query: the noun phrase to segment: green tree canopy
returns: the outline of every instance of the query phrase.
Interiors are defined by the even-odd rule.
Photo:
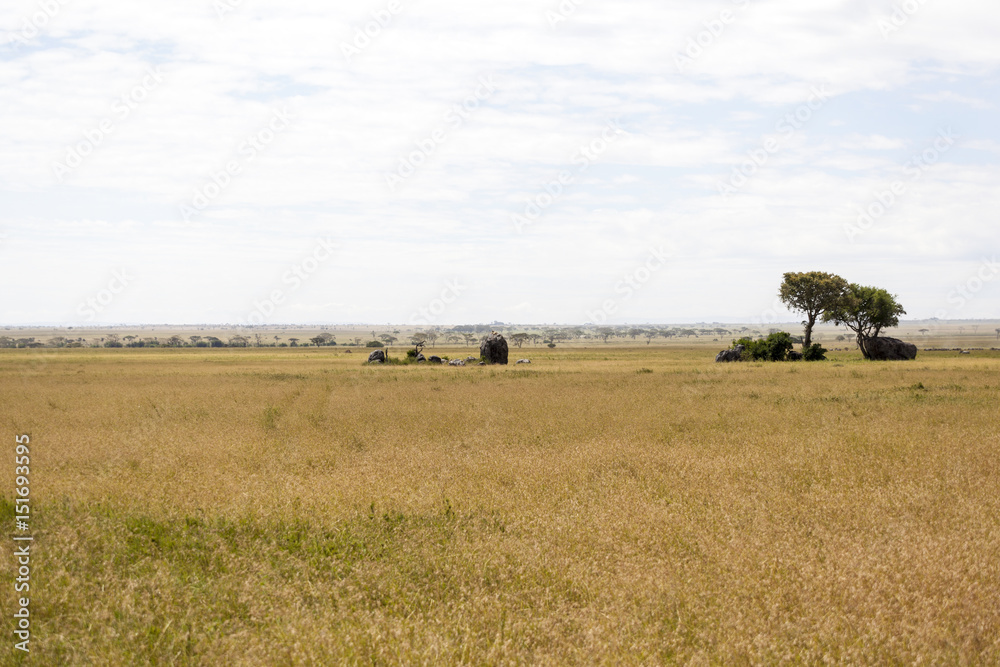
[[[837,325],[843,324],[856,333],[858,344],[865,358],[870,358],[865,345],[865,340],[878,336],[883,329],[898,326],[899,316],[906,312],[893,295],[884,289],[860,285],[852,283],[835,305],[824,313],[823,321],[832,321]]]
[[[834,274],[816,271],[804,273],[785,273],[779,292],[779,298],[789,309],[803,313],[807,319],[803,322],[805,329],[803,347],[807,349],[811,346],[812,330],[820,316],[835,306],[839,299],[847,292],[848,284],[846,280]]]

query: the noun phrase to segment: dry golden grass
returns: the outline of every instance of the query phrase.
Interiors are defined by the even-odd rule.
[[[818,364],[713,364],[714,349],[596,348],[513,352],[535,360],[527,368],[363,367],[364,355],[336,350],[0,350],[0,394],[6,435],[31,434],[36,537],[32,590],[36,664],[331,664],[335,663],[616,664],[911,663],[998,664],[1000,654],[1000,355],[921,354],[915,363],[864,363],[855,352]],[[13,609],[11,541],[0,545],[0,600]],[[11,481],[2,490],[5,521],[10,524]]]

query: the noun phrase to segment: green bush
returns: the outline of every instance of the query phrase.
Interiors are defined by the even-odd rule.
[[[383,342],[377,341],[370,341],[366,343],[366,347],[369,348],[383,348],[384,346]]]
[[[828,350],[824,348],[818,343],[814,343],[803,351],[803,357],[805,361],[821,361],[826,360],[825,354]]]
[[[769,335],[766,339],[756,340],[746,337],[733,342],[733,349],[738,345],[744,345],[743,359],[754,361],[786,361],[787,353],[793,348],[792,337],[787,332],[778,332]]]

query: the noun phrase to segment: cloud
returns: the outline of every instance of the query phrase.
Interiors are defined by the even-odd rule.
[[[184,0],[159,7],[75,0],[40,19],[38,3],[15,0],[0,22],[0,83],[7,94],[0,137],[0,275],[10,282],[32,276],[24,289],[4,295],[2,315],[10,322],[73,322],[78,301],[119,265],[142,267],[142,279],[106,313],[115,321],[235,320],[318,235],[334,236],[347,250],[300,292],[285,316],[341,321],[405,319],[446,280],[460,274],[474,285],[447,317],[489,321],[533,315],[547,321],[581,321],[593,295],[609,288],[653,243],[671,242],[678,261],[624,309],[629,317],[720,319],[743,312],[754,290],[769,296],[784,266],[856,266],[885,257],[873,279],[888,284],[930,281],[925,262],[966,262],[993,221],[997,134],[992,117],[999,59],[992,32],[1000,7],[983,1],[952,7],[927,2],[884,29],[894,10],[857,1],[688,3],[640,1],[607,5],[587,3],[553,23],[553,6],[521,0],[476,8],[449,0],[400,0],[400,10],[386,19],[387,2],[339,7],[315,1],[288,6],[272,0]],[[962,134],[962,144],[925,173],[861,242],[849,243],[843,229],[945,125]],[[561,173],[584,165],[536,222],[519,234],[511,219]],[[593,159],[579,160],[612,120],[624,131]],[[830,98],[794,128],[781,122],[807,105],[817,86]],[[717,187],[743,168],[753,174],[726,200]],[[915,291],[910,313],[931,312],[934,299]],[[182,210],[200,194],[209,203],[187,221]],[[395,190],[386,182],[405,162],[413,170]],[[752,160],[771,138],[781,142],[759,165]],[[280,132],[268,128],[276,112],[294,117]],[[495,82],[495,90],[470,104],[485,77]],[[494,293],[508,294],[507,305],[491,306]],[[982,298],[967,307],[991,315]]]

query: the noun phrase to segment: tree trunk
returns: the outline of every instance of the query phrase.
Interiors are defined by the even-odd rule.
[[[805,329],[805,334],[803,346],[804,350],[808,349],[811,345],[811,340],[812,330],[814,326],[816,321],[816,316],[809,314]]]
[[[859,347],[863,355],[864,359],[871,360],[871,355],[867,348],[867,343],[869,338],[862,335],[863,334],[858,334],[857,341]]]

